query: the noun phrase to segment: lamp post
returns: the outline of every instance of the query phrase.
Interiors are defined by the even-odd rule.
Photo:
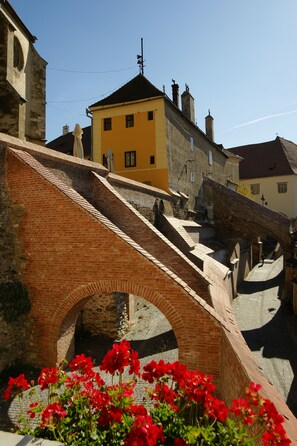
[[[265,198],[263,194],[262,193],[261,201],[263,206],[266,205],[266,207],[268,203]]]

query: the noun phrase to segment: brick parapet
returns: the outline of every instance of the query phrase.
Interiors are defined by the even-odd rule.
[[[77,158],[73,156],[64,154],[48,148],[42,147],[28,141],[22,140],[19,139],[6,134],[0,133],[0,141],[8,147],[29,153],[34,157],[43,160],[49,160],[58,162],[61,164],[69,165],[77,168],[91,170],[96,172],[104,176],[108,175],[108,169],[101,165],[97,163],[88,160]]]
[[[96,204],[102,212],[120,228],[147,251],[159,260],[173,272],[182,279],[205,300],[210,303],[208,287],[209,287],[209,282],[202,272],[194,264],[151,224],[140,214],[112,187],[106,179],[94,174],[95,178],[93,182],[93,199],[96,200]]]

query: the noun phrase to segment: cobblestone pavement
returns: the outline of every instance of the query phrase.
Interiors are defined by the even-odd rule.
[[[297,415],[297,318],[285,303],[281,303],[283,276],[282,270],[283,266],[283,257],[273,262],[265,260],[264,264],[257,265],[250,273],[239,289],[238,297],[233,302],[233,307],[238,324],[245,339],[267,379],[274,385],[296,417]]]

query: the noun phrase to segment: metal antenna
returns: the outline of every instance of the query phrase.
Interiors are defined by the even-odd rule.
[[[141,55],[137,55],[137,63],[139,66],[140,74],[144,75],[144,65],[143,48],[143,38],[141,38]]]

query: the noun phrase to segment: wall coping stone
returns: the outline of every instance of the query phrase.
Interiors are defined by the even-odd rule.
[[[55,441],[53,441],[36,438],[30,435],[25,435],[25,436],[7,432],[1,431],[0,432],[0,444],[4,446],[58,446],[62,446],[65,444]]]
[[[162,189],[157,188],[128,178],[112,173],[108,173],[107,180],[111,183],[121,184],[132,189],[133,189],[156,196],[159,198],[161,196],[167,199],[171,199],[171,195]]]
[[[84,168],[88,170],[92,170],[104,176],[108,175],[109,171],[103,165],[87,160],[75,157],[74,156],[61,153],[52,149],[46,148],[33,143],[16,138],[6,134],[0,133],[0,143],[6,145],[11,148],[20,150],[31,154],[32,156],[37,157],[54,160],[64,164],[69,164],[75,167],[80,168]]]

